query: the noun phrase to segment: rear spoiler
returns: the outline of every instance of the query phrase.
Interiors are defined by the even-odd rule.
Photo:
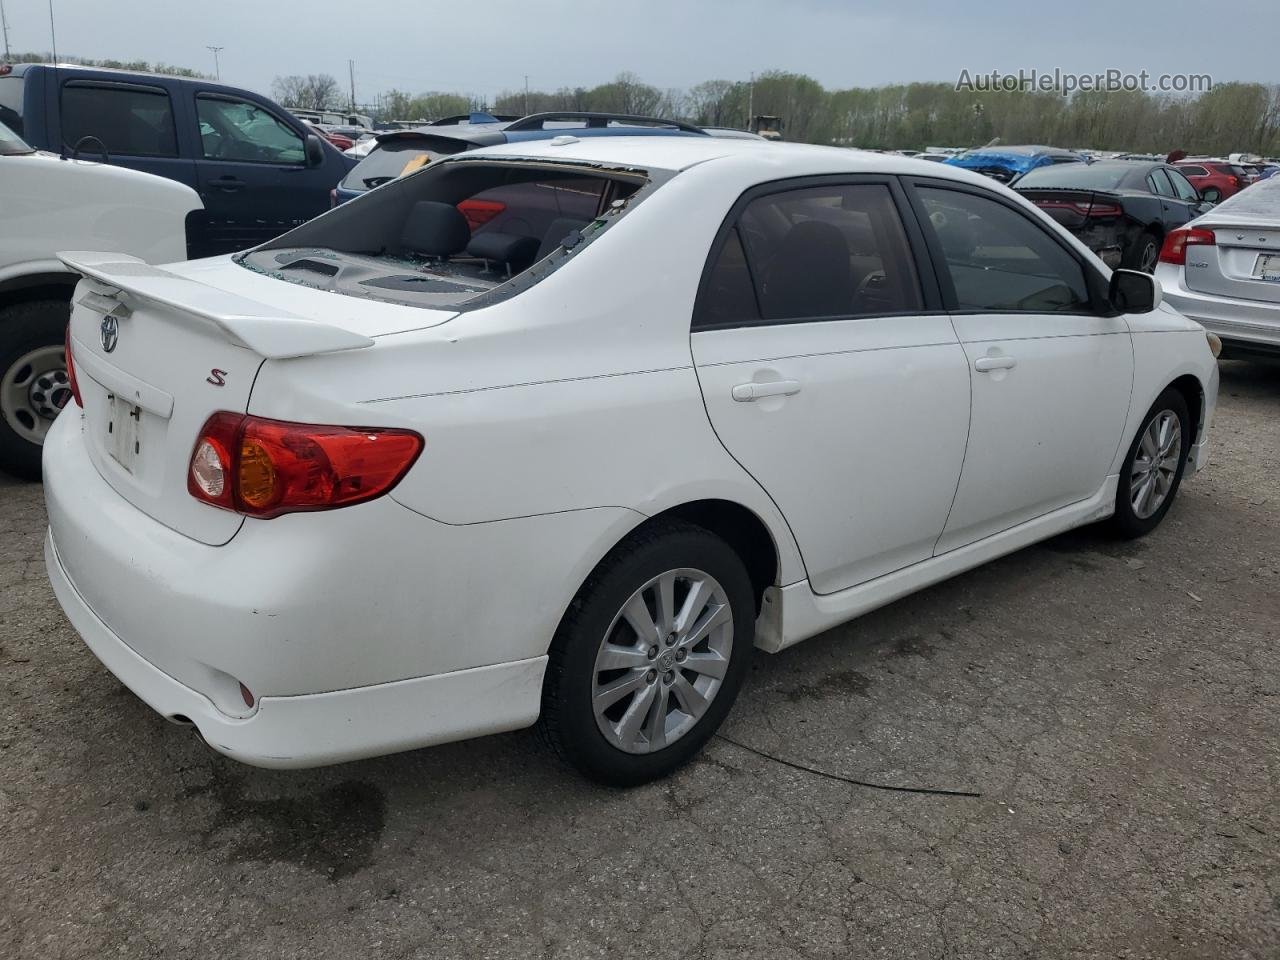
[[[119,299],[127,308],[129,297],[136,297],[163,305],[212,323],[233,342],[269,359],[285,359],[373,346],[373,339],[339,327],[307,319],[192,280],[148,264],[138,258],[116,253],[73,251],[57,253],[58,258],[70,269],[112,290],[99,292],[99,302],[103,296]]]

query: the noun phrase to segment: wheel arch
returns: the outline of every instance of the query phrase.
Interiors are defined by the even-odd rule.
[[[3,278],[0,282],[0,307],[4,307],[17,303],[46,299],[70,300],[76,285],[80,278],[77,274],[53,271],[41,271]]]
[[[741,559],[751,580],[757,613],[761,610],[765,589],[780,582],[780,553],[773,535],[762,518],[752,510],[734,501],[721,499],[701,499],[673,506],[650,518],[646,523],[667,519],[678,519],[711,532],[725,541]]]
[[[1165,389],[1171,388],[1177,390],[1184,398],[1193,421],[1191,425],[1191,442],[1195,444],[1199,440],[1204,421],[1205,411],[1205,390],[1199,379],[1195,375],[1189,373],[1178,376]]]

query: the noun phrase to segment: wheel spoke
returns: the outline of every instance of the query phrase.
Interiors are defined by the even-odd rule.
[[[674,606],[674,591],[676,576],[674,572],[667,573],[659,580],[654,589],[657,631],[660,638],[664,638],[674,630],[675,613]]]
[[[633,647],[625,647],[610,643],[606,643],[598,657],[596,663],[597,671],[624,669],[648,668],[650,664],[645,650]]]
[[[731,619],[731,612],[727,602],[715,606],[699,621],[695,624],[692,630],[680,640],[680,646],[689,649],[694,648],[708,636],[712,630]]]
[[[636,634],[640,643],[646,646],[660,643],[663,638],[658,631],[658,627],[645,604],[642,592],[637,592],[628,602],[623,611],[623,617]]]
[[[729,662],[717,653],[713,652],[699,652],[689,654],[681,666],[695,672],[718,680],[723,679],[726,674]]]
[[[646,670],[635,670],[623,676],[596,690],[593,699],[597,713],[602,713],[629,693],[646,686]]]
[[[677,673],[676,679],[670,688],[674,694],[681,710],[692,717],[699,718],[709,705],[709,701],[682,675]]]
[[[653,686],[655,691],[644,728],[644,731],[650,750],[658,750],[667,746],[666,727],[670,689],[666,684],[656,683]]]
[[[691,583],[690,587],[675,623],[675,629],[678,635],[684,636],[696,621],[711,597],[712,589],[706,579],[700,579]]]
[[[629,705],[615,728],[616,734],[621,742],[628,746],[634,745],[638,739],[641,729],[653,706],[659,685],[658,683],[646,684]]]
[[[1152,423],[1148,430],[1144,432],[1141,444],[1141,448],[1147,456],[1147,460],[1154,459],[1158,451],[1158,445],[1155,438],[1156,424]]]

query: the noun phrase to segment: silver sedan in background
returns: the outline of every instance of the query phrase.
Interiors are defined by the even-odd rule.
[[[1236,356],[1265,355],[1280,356],[1280,176],[1252,185],[1166,237],[1155,273],[1163,288],[1165,301],[1221,338],[1228,353]]]

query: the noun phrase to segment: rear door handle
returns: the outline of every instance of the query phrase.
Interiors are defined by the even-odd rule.
[[[212,179],[210,179],[209,186],[226,191],[233,191],[241,189],[245,186],[245,182],[239,178],[228,176]]]
[[[781,380],[768,382],[752,382],[735,385],[730,391],[734,401],[747,402],[762,398],[778,396],[790,396],[800,392],[801,386],[799,382],[794,380]]]
[[[998,370],[1013,369],[1016,365],[1016,359],[1009,356],[985,356],[977,358],[974,362],[974,369],[980,372],[987,372]]]

